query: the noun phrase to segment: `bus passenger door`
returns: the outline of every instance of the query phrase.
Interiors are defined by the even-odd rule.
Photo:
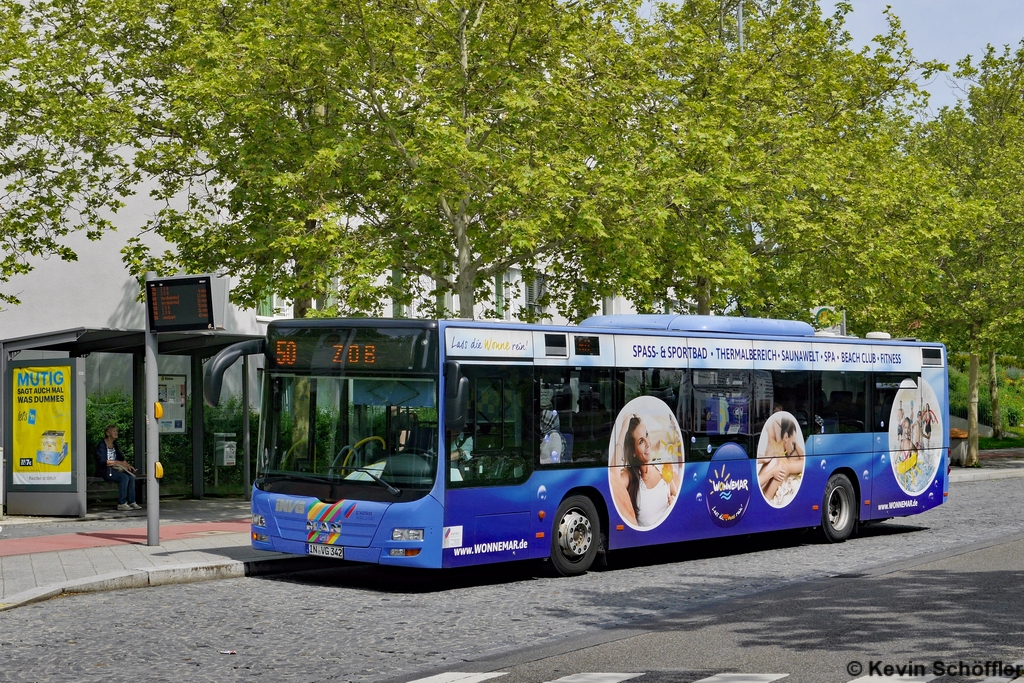
[[[470,382],[468,419],[462,433],[448,433],[448,460],[445,503],[444,566],[460,566],[490,562],[526,559],[529,555],[530,497],[524,484],[533,472],[532,365],[476,365],[462,364],[462,373]]]

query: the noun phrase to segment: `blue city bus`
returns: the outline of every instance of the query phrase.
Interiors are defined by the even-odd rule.
[[[252,545],[256,549],[407,567],[448,568],[515,560],[546,559],[560,575],[580,574],[608,550],[786,529],[819,527],[827,541],[844,542],[860,524],[919,513],[941,504],[948,491],[948,381],[944,346],[875,333],[867,339],[823,336],[803,322],[718,316],[617,315],[591,317],[577,327],[449,320],[357,319],[286,320],[270,323],[266,339],[229,346],[207,365],[207,401],[216,404],[224,371],[243,354],[264,354],[261,424],[252,500]]]

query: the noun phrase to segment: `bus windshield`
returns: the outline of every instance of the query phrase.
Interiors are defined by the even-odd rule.
[[[434,377],[384,376],[362,377],[340,376],[311,376],[269,373],[264,398],[256,486],[265,491],[314,496],[328,503],[346,498],[388,501],[420,498],[432,488],[437,470],[438,421],[437,381]]]

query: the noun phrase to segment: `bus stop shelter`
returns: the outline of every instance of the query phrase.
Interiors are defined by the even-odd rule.
[[[112,353],[131,354],[133,411],[135,465],[142,472],[146,472],[145,330],[101,328],[76,328],[0,341],[0,377],[6,377],[7,363],[26,351],[64,353],[73,358],[83,358],[93,353]],[[241,334],[219,331],[161,333],[158,338],[158,355],[190,357],[192,397],[191,407],[192,497],[204,497],[204,439],[203,362],[231,344],[248,340],[261,339],[263,335]],[[248,434],[243,434],[244,483],[248,489],[250,454]],[[11,406],[4,405],[5,392],[0,392],[0,415],[4,416],[2,423],[6,431]],[[244,405],[248,407],[248,362],[242,384]],[[90,458],[90,452],[82,450],[83,457]]]

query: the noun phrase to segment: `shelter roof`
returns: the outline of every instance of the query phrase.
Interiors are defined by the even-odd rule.
[[[74,357],[79,357],[92,353],[145,353],[145,330],[105,328],[77,328],[21,337],[0,340],[3,349],[8,352],[28,350],[39,351],[65,352]],[[233,343],[255,339],[262,339],[263,335],[232,333],[221,331],[198,331],[162,333],[158,335],[158,353],[162,355],[197,355],[203,357],[211,356]]]

